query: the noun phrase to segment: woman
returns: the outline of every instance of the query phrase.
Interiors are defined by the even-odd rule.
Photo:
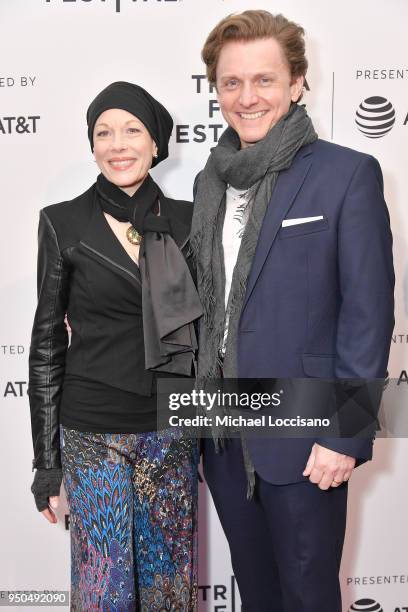
[[[192,214],[191,203],[167,199],[150,176],[149,169],[167,157],[173,122],[167,110],[140,86],[120,81],[108,86],[92,102],[87,113],[88,137],[101,174],[87,192],[72,200],[42,209],[39,228],[38,286],[39,299],[32,334],[29,389],[36,474],[32,488],[38,510],[54,524],[62,475],[70,509],[72,610],[174,610],[187,611],[196,610],[196,578],[197,444],[183,439],[175,430],[157,431],[155,381],[160,376],[191,375],[196,342],[193,323],[202,311],[184,255]],[[72,332],[69,347],[65,316]]]

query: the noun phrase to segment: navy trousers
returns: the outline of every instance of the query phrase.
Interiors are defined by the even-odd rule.
[[[223,528],[229,544],[233,569],[239,588],[244,612],[342,612],[340,587],[338,578],[345,532],[347,501],[347,484],[324,492],[307,480],[298,483],[285,485],[273,485],[257,477],[256,492],[252,501],[246,498],[247,485],[240,439],[227,440],[225,448],[216,454],[212,440],[204,440],[204,472]]]

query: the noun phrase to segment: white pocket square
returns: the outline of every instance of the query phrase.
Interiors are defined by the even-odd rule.
[[[311,222],[320,220],[324,219],[322,215],[318,216],[308,217],[302,218],[290,219],[286,219],[282,221],[282,227],[287,227]]]

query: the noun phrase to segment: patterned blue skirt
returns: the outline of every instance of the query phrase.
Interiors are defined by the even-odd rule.
[[[117,434],[85,433],[61,427],[61,444],[64,481],[70,512],[71,552],[71,610],[85,612],[93,611],[120,612],[134,611],[149,612],[193,612],[197,610],[197,481],[198,441],[181,438],[180,432],[173,430],[136,434]]]

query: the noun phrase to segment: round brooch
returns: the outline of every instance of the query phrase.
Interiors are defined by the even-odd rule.
[[[127,229],[126,234],[126,236],[129,242],[134,245],[140,245],[142,239],[142,235],[132,226],[131,226]]]

